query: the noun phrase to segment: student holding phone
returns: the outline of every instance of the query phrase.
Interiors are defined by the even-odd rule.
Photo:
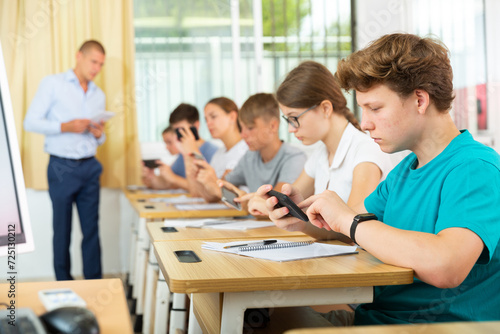
[[[238,108],[234,101],[225,97],[218,97],[209,101],[204,108],[204,113],[207,126],[213,138],[220,139],[224,145],[217,150],[209,163],[203,159],[194,159],[193,163],[197,167],[192,169],[192,174],[187,177],[192,195],[200,195],[208,201],[218,201],[221,197],[220,191],[217,187],[213,187],[215,194],[211,191],[207,191],[206,184],[215,184],[216,181],[231,171],[237,164],[243,155],[248,151],[248,147],[241,135],[241,128],[238,121]]]
[[[169,118],[169,127],[163,132],[163,138],[170,153],[180,154],[170,167],[158,160],[160,173],[156,176],[152,169],[143,166],[142,180],[145,185],[154,189],[175,189],[180,188],[189,190],[188,182],[186,178],[186,169],[191,163],[184,164],[186,159],[192,162],[191,152],[196,152],[202,155],[209,162],[217,149],[217,146],[200,138],[196,139],[195,134],[198,134],[199,124],[199,113],[196,107],[188,104],[182,103],[173,110]],[[179,141],[177,133],[182,135]],[[196,130],[190,130],[192,126]]]
[[[348,236],[383,262],[414,269],[415,279],[411,285],[374,287],[374,302],[360,305],[350,316],[347,325],[393,324],[437,322],[500,320],[500,296],[499,291],[500,265],[500,156],[493,150],[474,140],[469,131],[457,129],[449,113],[454,96],[452,79],[453,75],[447,48],[439,41],[410,34],[393,34],[383,36],[366,47],[339,62],[336,75],[343,89],[355,89],[357,101],[363,110],[362,128],[367,130],[384,152],[412,151],[363,202],[349,207],[334,191],[325,191],[299,203],[315,226]],[[272,220],[279,226],[290,226],[290,219],[282,216],[288,212],[284,208],[273,210],[276,200],[270,197],[266,202]],[[336,312],[317,317],[334,321],[338,320]],[[264,195],[266,188],[261,188],[259,194]]]
[[[289,132],[293,133],[305,145],[312,145],[319,141],[324,144],[313,152],[307,161],[300,176],[293,184],[291,192],[295,194],[295,200],[300,201],[314,194],[320,193],[327,189],[336,191],[345,203],[354,206],[362,202],[386,176],[395,164],[391,160],[389,155],[382,152],[378,146],[367,134],[363,133],[357,120],[347,107],[347,102],[341,90],[330,71],[323,65],[313,61],[305,61],[290,72],[278,89],[276,95],[285,119],[289,125]],[[298,220],[295,228],[318,238],[331,238],[327,230],[317,228]],[[251,214],[267,214],[264,203],[255,199],[249,206]]]

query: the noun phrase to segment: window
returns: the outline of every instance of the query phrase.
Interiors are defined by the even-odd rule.
[[[286,74],[301,61],[311,59],[321,62],[334,72],[338,60],[351,52],[351,35],[350,2],[338,0],[204,0],[143,0],[134,2],[134,17],[136,53],[136,82],[139,137],[141,142],[161,141],[161,132],[168,124],[169,113],[181,102],[190,103],[198,107],[201,113],[206,102],[215,96],[226,96],[235,100],[239,106],[251,95],[260,91],[273,93]],[[284,140],[293,141],[288,133],[286,124],[282,121],[281,136]],[[200,134],[207,139],[211,137],[203,125]]]

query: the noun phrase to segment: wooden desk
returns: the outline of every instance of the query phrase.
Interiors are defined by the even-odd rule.
[[[145,187],[141,188],[133,189],[123,188],[122,191],[127,199],[131,200],[138,199],[156,198],[169,197],[173,197],[181,195],[187,195],[188,193],[187,191],[169,190],[161,191],[163,190],[153,190]]]
[[[132,295],[136,300],[136,313],[138,321],[135,329],[138,330],[141,324],[142,316],[145,312],[144,309],[150,288],[147,284],[148,274],[147,276],[148,268],[147,262],[150,243],[147,230],[147,224],[154,219],[158,219],[195,218],[206,218],[223,217],[246,216],[247,212],[229,208],[213,210],[202,210],[182,211],[177,209],[174,205],[163,202],[153,202],[146,199],[129,199],[130,203],[139,217],[137,225],[137,233],[131,237],[134,251],[131,255],[130,261],[132,270],[131,274],[133,285]],[[149,327],[149,322],[146,321],[143,327]]]
[[[305,235],[300,232],[289,232],[274,226],[243,231],[177,227],[177,232],[165,232],[160,229],[164,226],[164,222],[147,222],[147,229],[151,243],[159,241],[200,240],[213,239],[226,239],[230,238],[239,239],[257,238],[260,239],[290,237],[304,237]],[[170,298],[170,293],[167,286],[163,280],[158,281],[158,264],[153,252],[150,251],[148,264],[146,271],[146,286],[144,300],[143,332],[149,332],[151,325],[154,324],[155,332],[162,333],[166,332],[164,318],[163,314],[169,313],[168,302]],[[171,327],[170,332],[172,332],[177,328],[183,328],[181,324],[185,323],[185,314],[179,315],[179,311],[171,311],[176,313],[170,314],[171,324],[176,324]],[[177,310],[185,308],[183,297],[173,295],[174,302],[173,309]],[[154,303],[155,311],[151,311]],[[157,299],[153,302],[155,294]],[[180,305],[176,303],[180,301]]]
[[[224,230],[204,228],[192,228],[176,227],[178,232],[165,232],[160,229],[164,226],[164,222],[147,222],[147,230],[152,243],[159,241],[170,241],[210,239],[237,239],[256,238],[261,239],[265,238],[298,237],[303,237],[306,235],[301,232],[290,232],[279,228],[275,226],[254,229],[250,229],[245,231],[231,230]]]
[[[17,307],[30,307],[38,316],[46,312],[46,311],[38,296],[38,290],[51,289],[70,288],[86,301],[88,309],[94,313],[97,319],[100,329],[100,334],[116,334],[133,333],[132,326],[124,292],[122,280],[118,279],[102,279],[98,280],[84,280],[16,283],[16,303]],[[10,284],[0,284],[0,292],[2,296],[2,301],[5,301],[3,297],[7,298],[7,292],[10,288]]]
[[[229,208],[225,209],[207,210],[197,210],[183,211],[176,209],[175,205],[168,204],[164,202],[151,202],[147,200],[142,201],[140,200],[131,200],[130,202],[141,218],[150,219],[162,219],[193,218],[203,218],[226,217],[247,216],[247,212]]]
[[[486,333],[491,334],[500,334],[500,321],[496,321],[492,322],[460,322],[448,323],[430,324],[408,325],[389,325],[367,326],[336,328],[300,329],[287,331],[284,333],[289,334],[423,334],[427,333],[431,334],[482,334]]]
[[[373,286],[408,284],[413,283],[413,270],[384,264],[363,250],[359,249],[359,254],[284,262],[274,262],[201,249],[202,240],[155,242],[154,246],[159,265],[169,287],[172,292],[192,294],[193,311],[204,331],[227,333],[241,333],[243,325],[243,312],[248,308],[337,304],[371,302],[373,298]],[[180,263],[174,254],[175,250],[192,250],[201,258],[202,262],[196,263]],[[292,238],[292,240],[309,240],[310,238]],[[223,242],[228,240],[217,240]]]

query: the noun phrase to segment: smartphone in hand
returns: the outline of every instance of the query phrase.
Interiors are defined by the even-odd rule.
[[[191,152],[190,154],[193,158],[197,160],[206,161],[206,160],[203,155],[200,154],[196,152]]]
[[[240,195],[224,186],[221,188],[222,192],[222,196],[221,200],[225,203],[234,208],[238,210],[242,210],[241,205],[241,203],[235,202],[234,199]]]
[[[194,126],[190,126],[190,129],[193,134],[195,138],[195,140],[199,140],[200,138],[196,127]],[[175,128],[175,130],[178,140],[180,141],[183,136],[180,130],[180,128]]]
[[[278,192],[274,190],[270,190],[267,194],[270,196],[275,196],[278,200],[278,204],[275,206],[279,208],[282,207],[287,207],[289,210],[289,214],[286,215],[288,216],[292,216],[304,221],[307,222],[309,221],[308,217],[288,196],[282,193]]]
[[[148,160],[143,160],[144,164],[147,168],[154,169],[160,166],[156,161],[160,159],[150,159]]]

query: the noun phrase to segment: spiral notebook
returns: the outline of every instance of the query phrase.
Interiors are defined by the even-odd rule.
[[[237,241],[225,243],[211,242],[203,242],[202,249],[218,251],[256,258],[282,262],[287,261],[325,257],[350,254],[357,254],[357,246],[338,245],[318,243],[311,241],[294,241],[277,240],[273,243],[265,245],[261,244],[255,244],[256,240]],[[243,245],[240,247],[233,247],[236,245]]]

